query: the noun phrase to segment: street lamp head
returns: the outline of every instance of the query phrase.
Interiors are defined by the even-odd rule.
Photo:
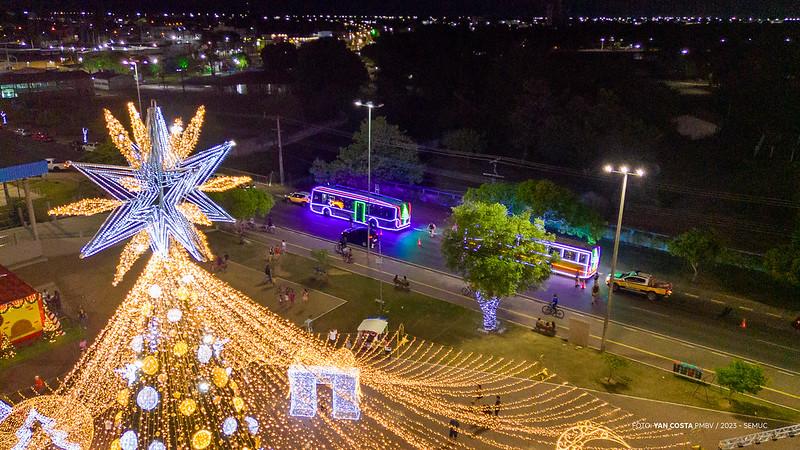
[[[623,173],[628,173],[629,171],[629,170],[628,166],[624,165],[622,165],[621,167],[620,165],[619,171]]]
[[[355,102],[354,100],[354,105],[357,106],[363,106],[363,104],[360,100],[356,100]]]
[[[610,173],[613,171],[613,166],[610,164],[608,164],[604,166],[604,170],[605,172]]]
[[[645,172],[644,169],[640,168],[639,167],[636,171],[636,175],[640,177],[644,176]]]

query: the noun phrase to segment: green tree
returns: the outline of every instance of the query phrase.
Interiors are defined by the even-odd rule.
[[[668,244],[668,250],[673,255],[686,260],[693,270],[692,282],[696,279],[700,267],[714,262],[720,254],[723,248],[716,234],[711,229],[699,229],[695,228],[679,235]]]
[[[411,184],[421,181],[424,169],[419,159],[416,143],[395,125],[389,124],[384,117],[373,118],[372,129],[372,143],[371,158],[372,180],[375,184],[381,181],[393,181]],[[328,182],[345,184],[356,187],[366,187],[367,173],[368,136],[367,121],[363,120],[359,131],[353,135],[353,143],[341,149],[336,159],[329,163],[319,160],[315,160],[310,170],[317,182],[324,183]]]
[[[581,201],[571,190],[557,185],[548,180],[528,180],[518,184],[517,189],[517,201],[529,208],[532,214],[543,219],[547,228],[562,234],[576,237],[587,241],[593,244],[601,238],[606,226],[605,222],[599,214]]]
[[[258,216],[264,216],[271,210],[274,205],[274,198],[268,193],[256,188],[249,187],[245,188],[238,188],[222,192],[210,194],[211,198],[220,204],[233,217],[238,220],[246,220]]]
[[[266,45],[261,51],[260,55],[262,60],[262,65],[265,71],[274,72],[290,72],[296,68],[298,61],[297,49],[293,44],[286,42],[278,42],[280,43]]]
[[[90,72],[105,71],[112,71],[123,74],[127,74],[130,73],[130,68],[121,62],[126,58],[121,52],[96,52],[98,53],[88,54],[84,57],[81,67]]]
[[[757,394],[766,384],[768,380],[760,366],[749,364],[740,360],[733,360],[727,367],[716,368],[717,380],[718,384],[729,389],[729,399],[736,393],[744,393]]]
[[[609,384],[614,384],[618,382],[625,384],[627,381],[626,377],[617,375],[621,371],[629,366],[628,360],[614,354],[605,351],[602,355],[603,361],[608,371],[608,375],[605,381]]]
[[[442,138],[441,142],[444,147],[450,150],[473,153],[484,153],[487,148],[487,144],[485,136],[473,129],[469,128],[463,128],[447,132]]]
[[[336,39],[325,38],[307,43],[298,49],[294,91],[314,115],[327,115],[352,107],[352,101],[356,96],[361,85],[368,81],[367,69],[358,56],[347,48],[345,43]]]
[[[476,188],[468,188],[463,197],[463,202],[499,203],[505,206],[511,214],[518,214],[526,209],[526,205],[519,201],[517,194],[518,188],[517,184],[502,182],[496,183],[485,183]]]
[[[98,144],[94,151],[88,151],[83,154],[80,161],[101,164],[126,165],[126,161],[125,159],[115,145],[110,140]]]
[[[441,250],[448,267],[462,275],[465,281],[474,289],[476,298],[483,314],[483,328],[488,332],[498,331],[498,323],[496,313],[501,298],[514,295],[547,279],[552,271],[544,245],[537,241],[555,239],[546,233],[541,220],[531,221],[527,214],[509,216],[505,205],[469,202],[453,208],[451,219],[454,226],[444,231]]]

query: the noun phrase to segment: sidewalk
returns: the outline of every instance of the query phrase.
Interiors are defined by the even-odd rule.
[[[626,325],[616,323],[609,330],[608,350],[612,352],[671,373],[673,361],[688,361],[703,368],[712,368],[727,365],[734,357],[721,350],[708,348]],[[474,310],[479,310],[475,300],[461,295],[463,281],[455,276],[383,256],[379,265],[373,260],[368,268],[365,251],[355,250],[353,264],[346,264],[333,257],[335,266],[390,283],[395,273],[408,276],[414,290]],[[771,384],[757,397],[763,400],[800,410],[800,384],[797,373],[767,366],[765,370]],[[248,238],[273,245],[285,239],[291,252],[307,256],[314,249],[332,249],[333,242],[281,228],[274,234],[248,233]],[[509,299],[504,299],[499,312],[499,317],[531,328],[538,317],[542,316],[541,312],[542,300],[526,296],[517,296]],[[569,318],[575,318],[589,322],[591,333],[591,347],[599,348],[602,325],[602,317],[570,310],[564,320],[557,320],[560,335],[569,336]]]

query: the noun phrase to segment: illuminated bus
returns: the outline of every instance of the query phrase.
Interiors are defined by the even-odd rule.
[[[601,248],[597,245],[592,245],[561,236],[556,236],[556,241],[535,240],[545,246],[546,254],[550,256],[552,272],[573,278],[577,275],[580,279],[588,279],[594,276],[597,272],[600,260]],[[479,239],[469,239],[465,237],[465,248],[476,250],[482,245]],[[520,255],[517,260],[525,264],[529,264],[524,256]]]
[[[411,225],[411,203],[387,196],[342,186],[317,186],[311,190],[310,210],[323,216],[336,218],[370,226],[376,228],[395,231],[407,228]]]
[[[600,260],[601,250],[600,245],[591,245],[580,241],[567,238],[558,235],[555,242],[544,241],[540,242],[546,246],[548,254],[558,257],[551,264],[553,272],[559,274],[574,278],[577,274],[578,278],[587,279],[593,277],[597,272]]]

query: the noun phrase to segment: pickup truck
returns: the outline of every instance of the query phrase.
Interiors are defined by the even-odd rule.
[[[46,158],[47,163],[48,167],[48,171],[53,172],[58,172],[62,171],[69,170],[69,164],[66,162],[58,161],[53,158]]]
[[[651,274],[639,271],[634,271],[625,273],[617,272],[612,280],[610,274],[606,279],[606,284],[611,287],[612,291],[616,292],[621,289],[645,295],[650,300],[655,300],[661,298],[666,298],[670,296],[672,292],[672,284],[658,280]]]

